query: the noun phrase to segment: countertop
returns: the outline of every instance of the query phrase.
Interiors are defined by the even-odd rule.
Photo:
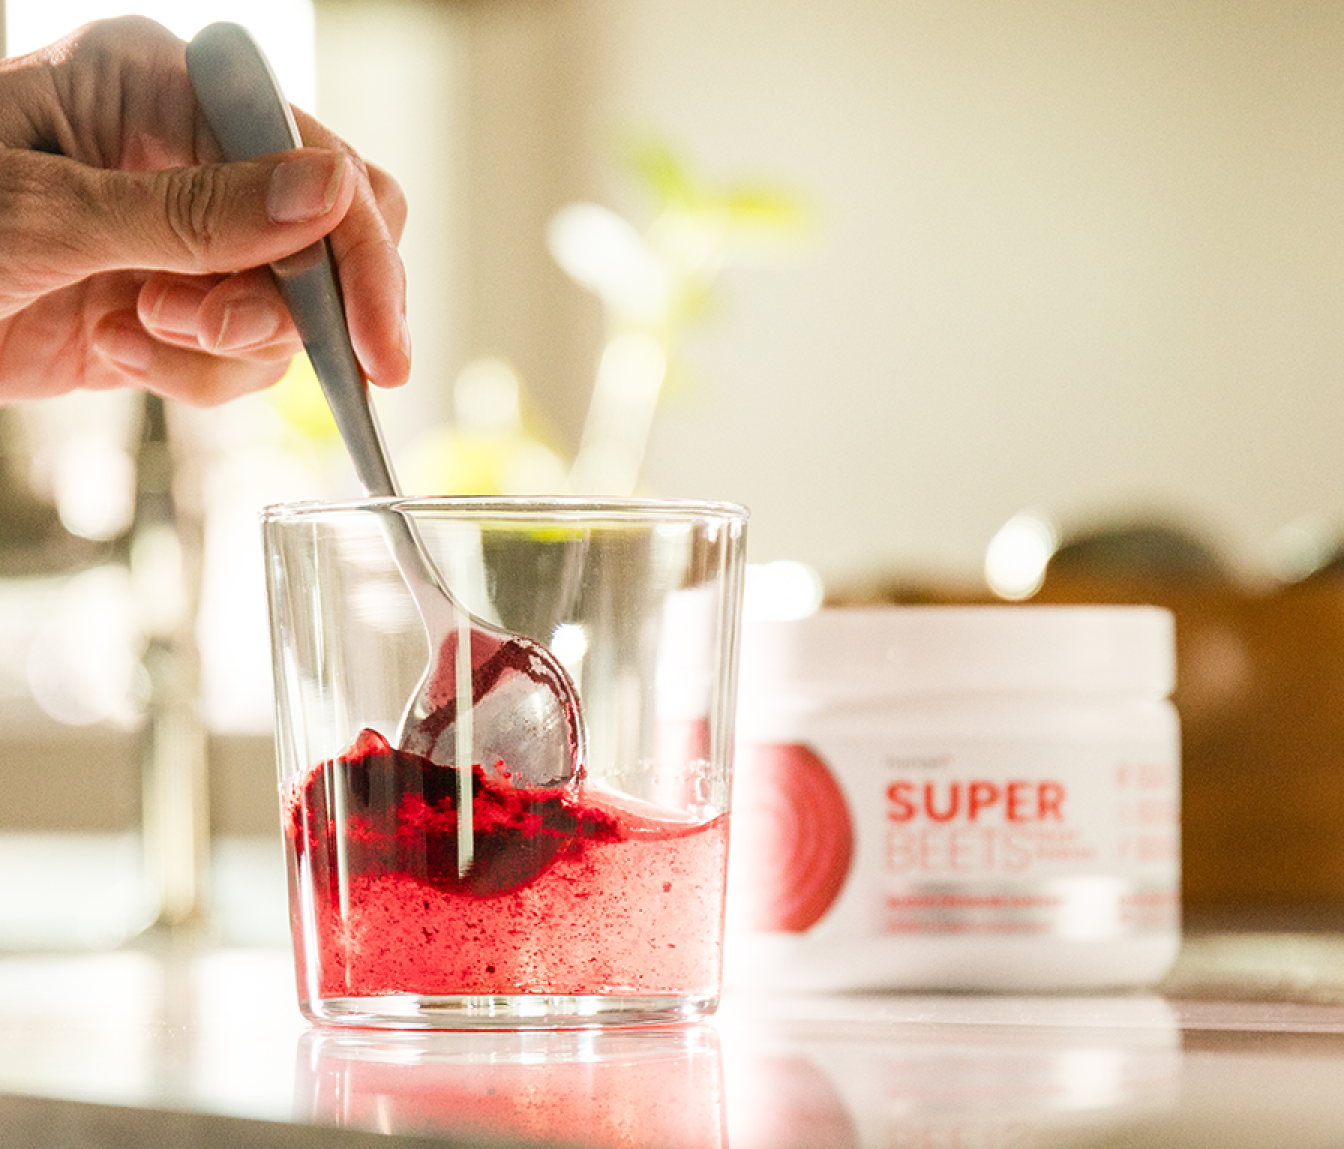
[[[1174,977],[1154,992],[1078,997],[1008,997],[896,995],[773,997],[730,994],[711,1023],[657,1030],[573,1033],[400,1035],[311,1029],[295,1011],[290,956],[281,948],[219,948],[143,941],[108,952],[0,957],[0,1143],[11,1149],[264,1147],[498,1144],[764,1148],[1001,1149],[1041,1146],[1332,1146],[1344,1144],[1344,942],[1333,936],[1268,933],[1191,936]]]

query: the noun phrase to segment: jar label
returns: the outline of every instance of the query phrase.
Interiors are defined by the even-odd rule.
[[[899,744],[869,738],[819,737],[805,745],[744,744],[735,796],[730,905],[738,924],[754,931],[805,933],[831,937],[1046,934],[1091,940],[1171,930],[1179,925],[1179,753],[1171,738],[1137,735],[1132,738],[1042,738],[941,740]]]

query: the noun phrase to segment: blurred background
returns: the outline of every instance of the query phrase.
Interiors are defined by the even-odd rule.
[[[290,93],[403,183],[412,209],[405,241],[416,366],[411,386],[376,398],[407,488],[419,492],[605,492],[736,500],[750,506],[755,587],[780,589],[776,612],[809,610],[818,601],[1156,601],[1177,609],[1187,761],[1187,896],[1203,908],[1344,905],[1344,843],[1330,813],[1344,797],[1344,607],[1333,564],[1344,515],[1344,69],[1344,6],[1324,1],[897,0],[821,6],[796,0],[277,0],[137,6],[186,37],[211,18],[239,19],[262,39]],[[91,843],[108,859],[94,900],[83,861],[70,869],[69,895],[91,899],[75,930],[55,899],[0,885],[0,943],[41,945],[112,938],[143,920],[215,918],[239,936],[283,936],[283,889],[256,896],[255,876],[276,874],[270,685],[256,509],[267,502],[354,494],[354,483],[302,362],[276,392],[209,413],[179,412],[129,396],[83,396],[0,412],[0,778],[0,844],[27,873],[51,873]],[[7,53],[24,52],[126,2],[3,0]]]

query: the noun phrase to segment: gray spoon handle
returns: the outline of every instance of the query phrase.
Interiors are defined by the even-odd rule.
[[[365,492],[373,497],[399,494],[389,457],[369,399],[368,387],[353,351],[328,242],[323,240],[272,266],[280,292],[290,311]],[[269,63],[248,31],[235,23],[219,22],[202,29],[185,49],[189,76],[198,100],[228,161],[241,161],[303,146],[294,117]]]

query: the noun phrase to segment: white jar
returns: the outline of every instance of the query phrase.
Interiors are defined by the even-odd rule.
[[[727,978],[730,985],[802,990],[912,989],[1048,991],[1148,985],[1165,975],[1179,948],[1179,730],[1169,696],[1175,677],[1171,613],[1152,607],[1031,606],[830,609],[798,621],[748,623],[743,641],[728,910]]]

